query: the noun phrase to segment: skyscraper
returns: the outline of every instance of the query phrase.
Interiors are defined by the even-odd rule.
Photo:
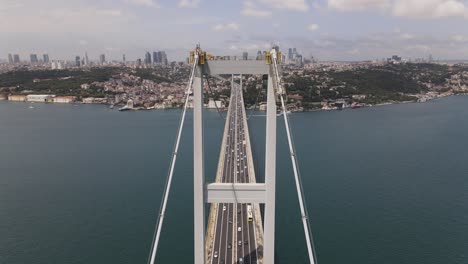
[[[162,51],[160,55],[160,59],[162,64],[164,65],[168,65],[168,61],[167,56],[165,52],[166,51]]]
[[[263,59],[261,50],[260,49],[257,53],[257,60],[262,60]]]
[[[99,57],[100,64],[104,64],[106,62],[105,55],[106,54],[101,54]]]
[[[13,64],[13,58],[12,54],[8,54],[8,60],[9,64]]]
[[[289,48],[288,51],[288,60],[293,60],[293,53],[292,48]]]
[[[84,63],[85,66],[89,66],[89,61],[87,52],[85,52]]]
[[[76,56],[75,59],[75,65],[76,67],[80,67],[81,65],[81,61],[80,56]]]
[[[20,63],[20,56],[18,54],[14,54],[13,57],[13,62],[16,63]]]
[[[38,63],[38,61],[37,54],[31,54],[30,56],[30,60],[32,64]]]
[[[127,63],[126,62],[126,56],[127,55],[123,54],[123,59],[122,57],[123,61],[123,64]]]
[[[243,60],[248,60],[248,52],[243,52]]]
[[[145,57],[144,63],[148,65],[151,64],[151,54],[148,52],[146,52]]]
[[[155,64],[159,63],[160,60],[159,57],[160,59],[159,54],[158,52],[153,52],[153,63]]]
[[[43,54],[43,62],[45,63],[49,63],[49,55],[47,54]]]

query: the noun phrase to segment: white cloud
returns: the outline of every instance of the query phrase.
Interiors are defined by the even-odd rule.
[[[182,0],[180,1],[178,6],[180,7],[187,8],[194,8],[198,7],[198,6],[200,2],[200,0]]]
[[[231,22],[232,23],[222,24],[218,24],[213,27],[213,30],[218,31],[237,31],[239,29],[239,25],[237,23]]]
[[[340,11],[362,11],[372,9],[378,9],[385,10],[397,17],[420,18],[460,17],[468,18],[468,8],[466,1],[460,0],[328,0],[328,8]]]
[[[272,15],[271,11],[258,9],[254,3],[250,1],[245,1],[244,4],[241,14],[245,16],[260,17],[260,18],[269,17]]]
[[[159,4],[158,4],[152,0],[125,0],[126,3],[128,3],[140,6],[153,7],[159,8],[160,7]]]
[[[319,29],[319,25],[317,24],[311,24],[307,27],[309,31],[315,31]]]
[[[307,11],[309,8],[305,0],[259,0],[262,5],[263,6],[268,8],[268,7],[272,8],[285,10],[286,9],[298,11]]]
[[[389,0],[328,0],[328,6],[329,8],[341,11],[360,11],[368,9],[383,9],[389,6]]]
[[[458,42],[468,42],[468,36],[459,34],[455,34],[457,35],[453,35],[451,38],[453,41]]]
[[[395,0],[393,8],[393,14],[397,16],[413,18],[428,18],[451,17],[468,17],[468,9],[464,2],[457,0]]]
[[[82,46],[84,46],[88,45],[88,41],[84,40],[79,40],[79,44]]]

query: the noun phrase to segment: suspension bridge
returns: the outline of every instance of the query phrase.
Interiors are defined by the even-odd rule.
[[[279,102],[286,131],[301,215],[297,215],[302,221],[307,248],[308,259],[311,264],[317,263],[313,246],[309,220],[294,146],[285,103],[286,94],[281,77],[281,54],[277,48],[267,52],[265,58],[253,60],[214,60],[198,46],[190,54],[191,71],[185,95],[185,103],[181,116],[169,171],[157,221],[148,264],[155,264],[159,242],[168,201],[182,133],[190,98],[193,98],[193,137],[194,151],[193,155],[194,169],[193,181],[194,191],[194,264],[201,264],[263,264],[271,264],[275,262],[275,207],[276,185],[276,154],[277,102]],[[203,123],[204,82],[208,84],[208,77],[213,76],[217,77],[231,75],[231,93],[215,182],[209,184],[205,181],[204,158]],[[268,79],[267,94],[265,164],[265,182],[259,184],[256,179],[244,101],[242,93],[243,89],[242,75],[262,75]],[[209,218],[205,217],[205,204],[211,204]],[[263,220],[260,208],[260,204],[264,205]]]

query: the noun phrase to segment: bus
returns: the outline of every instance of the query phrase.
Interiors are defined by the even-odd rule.
[[[248,221],[251,222],[253,221],[252,207],[251,205],[247,205],[247,211]]]

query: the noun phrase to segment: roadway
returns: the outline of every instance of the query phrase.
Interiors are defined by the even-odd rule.
[[[210,263],[215,264],[228,264],[241,263],[239,258],[242,258],[242,264],[250,264],[257,263],[257,246],[255,224],[255,219],[249,222],[247,208],[251,205],[238,203],[233,204],[229,203],[220,203],[218,206],[215,227],[215,232]],[[226,133],[224,154],[223,173],[222,172],[221,182],[228,183],[248,183],[249,179],[248,160],[246,138],[246,127],[244,127],[245,108],[240,85],[234,84],[232,89],[228,113],[226,120],[227,124],[225,133]],[[251,207],[252,213],[255,217],[253,205]]]

